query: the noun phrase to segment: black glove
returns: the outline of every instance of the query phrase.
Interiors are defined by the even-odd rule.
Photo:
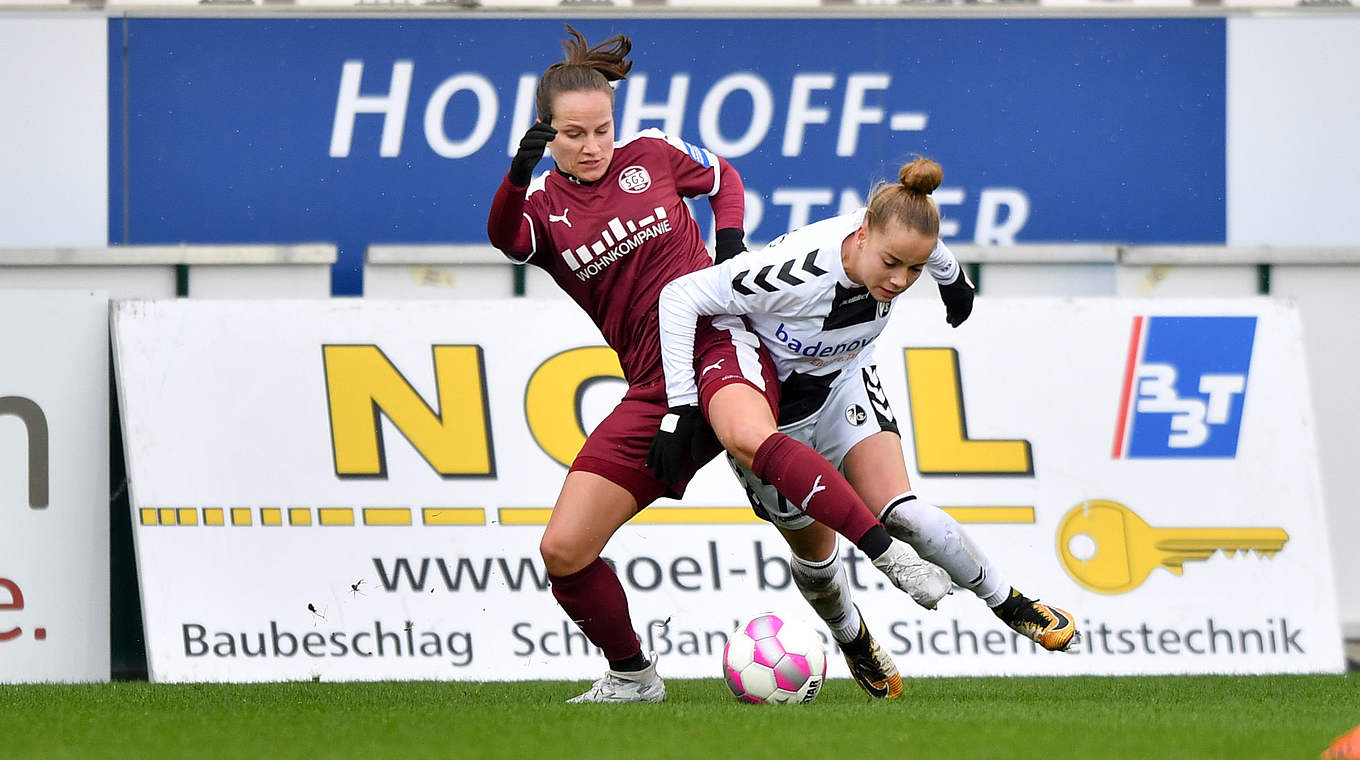
[[[519,148],[511,163],[508,175],[510,182],[517,187],[527,187],[532,178],[532,172],[543,155],[547,144],[555,138],[557,130],[548,123],[537,121],[526,131],[519,144]]]
[[[719,264],[747,250],[744,240],[744,232],[739,228],[725,228],[715,231],[715,264]]]
[[[668,484],[674,484],[682,478],[689,464],[698,462],[716,442],[716,438],[703,416],[697,404],[671,407],[663,418],[650,447],[646,461],[647,466],[654,471],[659,479]]]
[[[951,326],[956,328],[968,318],[972,311],[974,298],[974,287],[968,282],[961,265],[958,274],[954,281],[948,284],[939,284],[940,295],[946,307],[946,320]]]

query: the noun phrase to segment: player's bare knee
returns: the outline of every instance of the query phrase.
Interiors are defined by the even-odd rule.
[[[724,430],[716,432],[720,441],[726,450],[745,467],[750,467],[757,451],[764,442],[774,431],[759,425],[740,422],[724,426]]]
[[[544,563],[545,568],[549,574],[559,577],[569,575],[580,570],[592,562],[596,557],[590,556],[579,547],[568,541],[563,541],[549,533],[545,533],[540,543],[539,551]]]

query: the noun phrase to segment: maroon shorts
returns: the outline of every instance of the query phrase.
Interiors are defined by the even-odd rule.
[[[630,387],[619,404],[590,434],[570,469],[597,474],[626,489],[634,496],[640,510],[662,495],[680,499],[692,475],[723,449],[717,444],[699,458],[679,483],[670,486],[660,481],[646,465],[647,453],[668,406],[664,378],[659,378],[651,382]],[[695,367],[701,406],[706,415],[709,401],[718,389],[734,383],[743,383],[754,387],[765,396],[773,413],[778,413],[779,385],[772,358],[742,317],[724,315],[700,320],[696,328]]]

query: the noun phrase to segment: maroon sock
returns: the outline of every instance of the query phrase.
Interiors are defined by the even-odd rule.
[[[602,649],[606,658],[612,661],[626,660],[641,653],[641,646],[632,627],[625,593],[614,571],[601,558],[596,558],[593,562],[577,572],[564,576],[549,575],[553,595],[567,614],[581,629],[591,642]]]
[[[876,558],[887,548],[890,540],[885,530],[839,471],[821,455],[805,444],[777,431],[768,437],[756,451],[751,468],[756,475],[774,486],[783,497],[814,519],[830,527],[853,542],[871,558]]]

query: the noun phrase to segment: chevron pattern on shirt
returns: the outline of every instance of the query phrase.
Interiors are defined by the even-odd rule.
[[[814,250],[805,255],[800,265],[796,257],[788,259],[778,266],[771,264],[756,270],[747,269],[740,272],[732,279],[733,290],[742,295],[755,295],[757,291],[752,287],[771,293],[784,288],[800,285],[807,281],[799,272],[815,277],[827,274],[826,270],[817,266],[814,260],[818,251]],[[773,272],[775,282],[769,281]],[[798,272],[794,272],[797,265]]]

